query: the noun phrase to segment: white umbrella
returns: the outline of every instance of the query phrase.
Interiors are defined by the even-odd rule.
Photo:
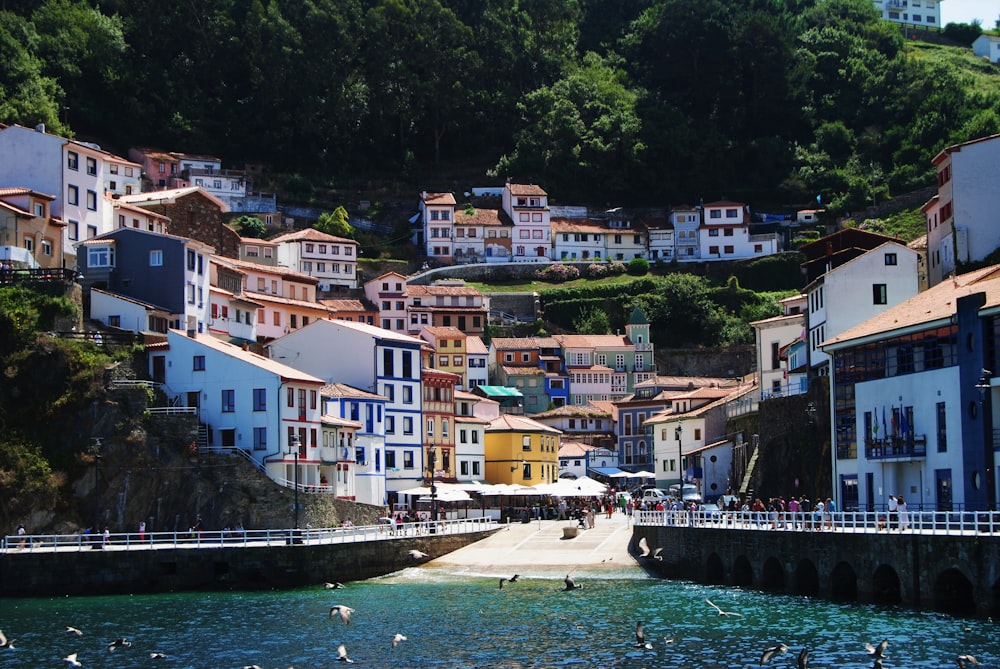
[[[644,471],[640,471],[631,474],[630,477],[643,478],[656,478],[656,474],[650,472]]]
[[[624,471],[619,471],[618,473],[612,474],[608,478],[629,478],[637,475],[630,472]]]
[[[607,488],[604,484],[586,476],[582,476],[575,480],[562,479],[554,483],[544,484],[535,487],[542,493],[562,497],[581,497],[598,496],[604,494]]]
[[[471,496],[466,492],[460,489],[454,488],[443,488],[438,486],[434,497],[437,501],[446,502],[456,502],[471,501]],[[430,494],[419,497],[419,501],[431,501]]]

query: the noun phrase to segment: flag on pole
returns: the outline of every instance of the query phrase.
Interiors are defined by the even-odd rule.
[[[896,408],[891,406],[890,411],[890,415],[891,433],[893,438],[896,438],[898,434],[898,429]]]
[[[882,417],[881,415],[882,423],[882,427],[883,433],[887,438],[888,434],[886,425],[886,421],[885,408],[883,404],[882,411]]]
[[[908,436],[910,429],[906,413],[905,408],[901,406],[900,412],[901,418],[901,435],[905,440]]]
[[[878,423],[878,415],[877,408],[874,408],[872,414],[871,428],[872,432],[872,439],[877,442],[878,439],[879,428]]]

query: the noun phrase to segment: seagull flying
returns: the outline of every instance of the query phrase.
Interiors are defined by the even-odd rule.
[[[342,621],[346,624],[350,624],[351,615],[355,610],[344,605],[337,604],[331,607],[329,617],[333,618],[335,614],[339,614]]]
[[[129,648],[132,646],[132,642],[125,638],[119,638],[109,643],[107,647],[109,652],[111,652],[119,648]]]
[[[330,589],[340,589],[344,587],[342,583],[336,582],[332,583],[328,582],[324,584],[324,588],[329,590]]]
[[[17,638],[8,640],[0,629],[0,648],[14,649],[14,643]]]
[[[869,643],[865,642],[865,647],[869,655],[877,660],[879,660],[886,657],[885,650],[888,644],[888,639],[885,639],[876,646],[873,646]]]
[[[788,647],[783,643],[780,642],[774,646],[770,647],[763,651],[759,664],[762,666],[768,662],[775,654],[784,653],[788,652]]]
[[[576,584],[568,573],[564,580],[565,586],[564,590],[568,591],[582,588],[584,586]]]
[[[167,654],[160,652],[150,652],[150,655],[149,653],[151,659],[163,659],[167,658]]]
[[[717,610],[718,614],[721,616],[726,616],[730,615],[737,616],[743,616],[740,613],[734,612],[725,611],[715,604],[708,599],[704,600],[712,607]]]
[[[636,643],[635,647],[638,648],[652,649],[652,644],[645,641],[645,637],[643,628],[643,624],[640,620],[639,622],[637,622],[635,634],[636,636]]]
[[[345,645],[342,642],[338,647],[338,661],[342,661],[347,663],[351,663],[355,662],[348,657]]]
[[[407,552],[412,561],[420,561],[429,558],[429,555],[421,551],[414,549],[412,549]]]
[[[70,626],[66,626],[65,632],[68,634],[72,634],[79,637],[83,635],[83,633],[80,629]]]
[[[968,665],[979,665],[978,660],[974,656],[966,654],[961,654],[963,655],[958,655],[956,659],[959,667],[962,669]]]
[[[803,648],[800,652],[797,659],[797,669],[808,669],[808,656],[809,652],[807,648]]]
[[[406,636],[400,633],[396,633],[392,640],[392,646],[395,647],[400,643],[407,640]]]
[[[505,582],[510,583],[516,583],[520,575],[516,574],[509,578],[503,577],[499,579],[499,589],[502,589]]]
[[[82,665],[77,659],[77,653],[73,653],[64,658],[63,657],[64,661],[68,663],[72,667],[81,667]]]

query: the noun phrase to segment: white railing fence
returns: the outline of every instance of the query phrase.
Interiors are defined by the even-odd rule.
[[[1000,534],[1000,511],[911,511],[904,515],[884,511],[868,512],[844,512],[822,513],[812,512],[722,511],[713,509],[693,511],[635,511],[635,526],[669,526],[718,528],[722,529],[801,532],[820,531],[837,531],[869,533],[899,533],[940,534],[973,533]]]

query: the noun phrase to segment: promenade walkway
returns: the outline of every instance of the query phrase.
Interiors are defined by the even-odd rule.
[[[486,538],[424,564],[423,568],[475,575],[511,576],[514,572],[526,577],[561,577],[573,570],[574,576],[605,575],[642,577],[646,574],[627,551],[632,537],[632,518],[616,511],[609,520],[604,514],[597,515],[593,529],[578,529],[578,521],[558,520],[533,520],[528,523],[514,522]],[[564,528],[578,531],[575,537],[565,538]]]

